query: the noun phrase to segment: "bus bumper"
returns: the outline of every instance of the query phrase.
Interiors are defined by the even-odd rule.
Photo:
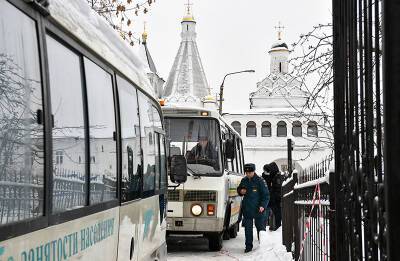
[[[222,232],[224,227],[224,218],[185,218],[171,217],[167,219],[167,232],[170,234],[182,234],[186,233],[201,234],[211,232]]]

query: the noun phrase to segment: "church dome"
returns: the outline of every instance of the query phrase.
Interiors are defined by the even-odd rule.
[[[187,14],[189,15],[184,16],[182,20],[182,22],[195,22],[194,18],[191,14]]]
[[[271,47],[271,49],[278,48],[284,48],[288,49],[288,48],[287,44],[283,41],[282,40],[278,40],[278,41],[274,43]]]

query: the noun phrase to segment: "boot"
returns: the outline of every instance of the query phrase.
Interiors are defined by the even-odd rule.
[[[252,251],[252,248],[250,248],[246,247],[244,251],[244,253],[248,253],[248,252]]]

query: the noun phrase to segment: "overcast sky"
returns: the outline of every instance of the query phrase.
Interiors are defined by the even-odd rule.
[[[197,24],[197,42],[204,69],[210,86],[215,92],[219,91],[219,87],[225,74],[230,72],[248,69],[254,69],[256,73],[241,74],[228,77],[225,82],[224,95],[224,112],[242,110],[247,110],[249,106],[249,93],[256,90],[256,83],[266,77],[269,72],[269,58],[268,51],[270,47],[277,39],[277,33],[275,28],[280,20],[284,27],[283,38],[289,46],[298,39],[300,34],[310,31],[315,24],[331,22],[331,0],[249,0],[245,1],[229,0],[191,0],[193,13]],[[181,27],[180,23],[185,13],[185,0],[157,0],[148,15],[141,17],[147,21],[148,45],[160,76],[167,80],[170,70],[179,47]],[[136,23],[142,23],[139,19]]]

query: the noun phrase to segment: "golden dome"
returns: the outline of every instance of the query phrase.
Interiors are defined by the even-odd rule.
[[[182,22],[195,22],[194,17],[192,15],[188,14],[187,16],[183,17]]]
[[[145,30],[142,34],[142,41],[145,42],[147,41],[148,34]]]
[[[211,102],[215,102],[215,100],[214,96],[210,95],[208,95],[203,98],[205,102],[206,101]]]

